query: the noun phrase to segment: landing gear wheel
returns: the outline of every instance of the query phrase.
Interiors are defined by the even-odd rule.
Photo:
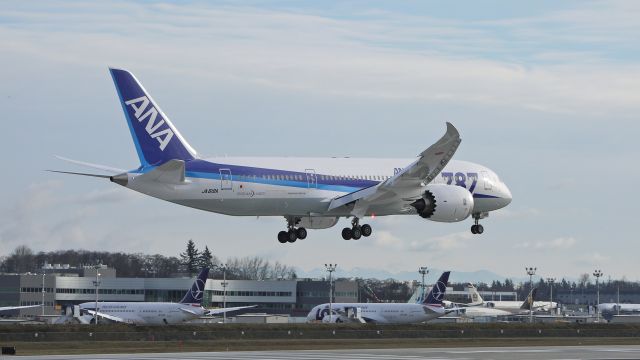
[[[344,240],[348,240],[352,239],[353,235],[352,230],[349,228],[343,228],[342,232],[342,236]]]
[[[371,235],[372,233],[372,229],[370,225],[366,224],[365,224],[361,226],[361,230],[362,236],[367,237]]]
[[[358,240],[360,239],[362,235],[362,231],[360,227],[359,226],[357,227],[352,228],[351,233],[352,231],[352,237],[354,240]]]
[[[287,232],[287,238],[288,242],[293,243],[294,243],[297,239],[298,238],[295,230],[292,229]]]
[[[301,227],[296,230],[296,235],[298,239],[303,240],[307,237],[307,230],[303,227]]]
[[[474,225],[471,226],[471,230],[472,234],[482,234],[484,230],[482,225],[479,224],[479,221],[482,217],[483,219],[482,213],[474,213],[473,215],[474,221]]]
[[[281,243],[287,243],[288,241],[288,233],[285,231],[280,231],[278,234],[278,241]]]

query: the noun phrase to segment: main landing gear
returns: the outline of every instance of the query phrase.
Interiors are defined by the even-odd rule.
[[[367,224],[359,225],[359,219],[355,217],[352,221],[352,228],[345,227],[342,231],[342,236],[344,240],[352,240],[350,239],[356,240],[360,239],[362,236],[367,237],[372,234],[372,230],[371,226]]]
[[[475,214],[473,214],[474,221],[474,225],[471,226],[471,230],[472,234],[482,234],[484,231],[483,226],[479,224],[479,220],[481,219],[481,214],[479,213]]]
[[[298,218],[291,218],[287,217],[287,225],[288,231],[280,231],[278,234],[278,241],[281,243],[294,243],[297,239],[304,240],[307,236],[307,230],[303,227],[296,228],[295,225],[301,220]]]

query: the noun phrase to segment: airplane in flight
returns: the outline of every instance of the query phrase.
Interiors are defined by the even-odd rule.
[[[195,319],[253,307],[253,306],[232,307],[217,309],[205,309],[202,305],[204,290],[210,268],[204,268],[200,273],[191,287],[185,294],[181,301],[177,303],[165,302],[98,302],[96,311],[96,302],[88,302],[78,305],[81,315],[77,318],[83,323],[95,323],[95,316],[115,322],[137,325],[167,325],[178,324]]]
[[[328,303],[318,305],[311,309],[307,317],[307,322],[353,322],[357,321],[390,324],[401,324],[425,322],[445,315],[450,312],[455,311],[455,309],[445,309],[442,301],[445,295],[450,271],[444,272],[428,294],[424,301],[420,303],[332,303],[331,305]],[[348,315],[355,310],[360,315],[353,317]]]
[[[461,141],[458,130],[448,122],[445,135],[413,159],[369,158],[225,157],[202,158],[185,139],[133,74],[126,70],[110,68],[111,73],[140,162],[139,168],[127,170],[62,158],[75,164],[100,170],[101,174],[50,170],[55,172],[104,178],[124,187],[150,196],[181,205],[216,213],[238,216],[283,216],[286,221],[286,230],[280,231],[277,237],[280,243],[290,243],[307,238],[307,229],[322,229],[334,227],[341,217],[351,218],[351,226],[341,229],[344,240],[356,240],[372,235],[372,226],[360,222],[366,217],[397,215],[417,215],[428,220],[440,222],[459,222],[471,217],[475,220],[470,232],[481,235],[485,230],[479,222],[491,212],[507,206],[513,200],[507,185],[489,168],[472,162],[451,160]]]

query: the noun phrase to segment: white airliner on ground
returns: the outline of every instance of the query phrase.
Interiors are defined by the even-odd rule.
[[[136,325],[165,325],[178,324],[198,318],[254,307],[252,306],[235,307],[220,309],[206,309],[201,306],[204,293],[204,286],[207,280],[209,269],[205,268],[200,273],[192,286],[179,303],[161,302],[98,302],[97,311],[95,302],[87,302],[79,305],[80,312],[89,315],[81,315],[79,321],[89,323],[94,322],[94,316],[112,321]]]
[[[531,302],[534,311],[539,310],[548,311],[557,308],[557,302],[541,301],[536,301],[535,298],[537,292],[537,288],[533,288],[525,301],[487,301],[483,300],[476,288],[471,284],[467,285],[473,302],[466,304],[445,301],[445,308],[454,307],[460,309],[466,317],[493,316],[497,316],[521,314],[525,314],[529,312]]]
[[[446,310],[443,305],[442,300],[445,296],[447,284],[450,272],[448,271],[443,273],[437,282],[428,294],[425,300],[420,303],[335,303],[331,304],[331,312],[329,303],[318,305],[311,309],[307,317],[307,322],[351,322],[355,321],[379,323],[392,324],[400,324],[425,322],[445,315],[450,311],[455,310]],[[350,312],[360,313],[354,318],[349,316]],[[333,314],[329,317],[330,312]]]
[[[451,160],[461,140],[455,127],[448,123],[445,135],[416,158],[402,159],[349,158],[241,157],[200,158],[136,78],[126,70],[110,69],[140,161],[140,167],[128,171],[105,166],[69,160],[77,164],[95,168],[110,175],[70,172],[66,173],[107,178],[120,185],[147,195],[186,206],[222,214],[241,216],[284,216],[288,230],[278,233],[278,241],[284,243],[306,238],[308,229],[320,229],[333,227],[341,217],[352,218],[351,226],[342,229],[342,237],[346,240],[369,236],[372,232],[371,225],[359,223],[365,217],[413,214],[429,220],[441,222],[460,222],[472,216],[475,222],[470,231],[480,234],[485,230],[478,222],[492,211],[505,207],[511,202],[511,193],[505,184],[487,167],[469,162]]]
[[[598,310],[603,316],[606,320],[610,321],[614,315],[640,315],[640,304],[628,303],[602,303],[598,305]]]

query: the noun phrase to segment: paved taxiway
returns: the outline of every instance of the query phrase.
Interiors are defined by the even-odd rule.
[[[439,348],[371,349],[295,351],[272,351],[185,353],[160,353],[91,355],[31,356],[20,357],[20,359],[79,359],[98,360],[127,359],[140,360],[181,359],[194,360],[217,359],[246,360],[262,359],[311,360],[342,359],[382,360],[391,359],[455,359],[459,360],[494,359],[498,360],[504,359],[640,359],[640,346],[557,346],[555,347],[505,347]]]

